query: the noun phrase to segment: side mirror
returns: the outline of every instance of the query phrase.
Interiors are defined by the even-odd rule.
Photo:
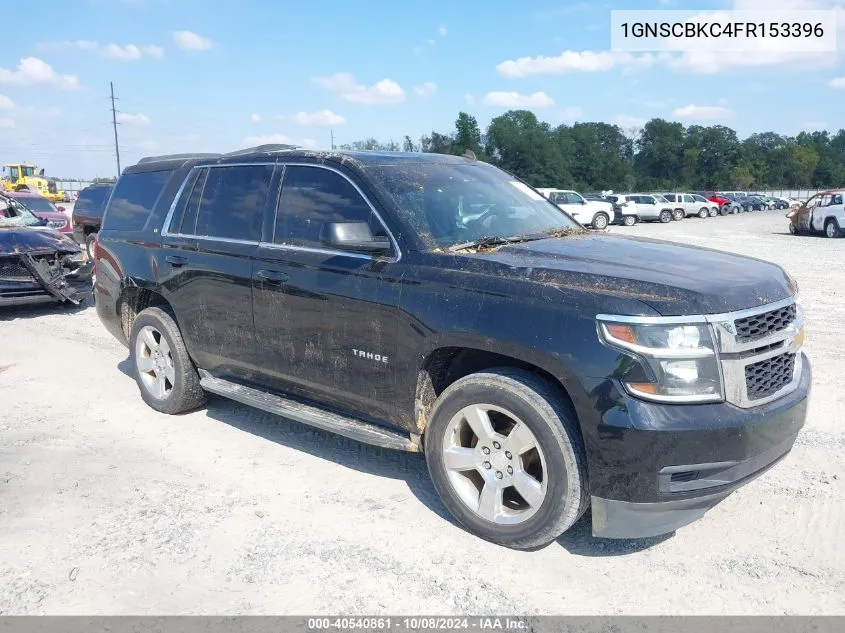
[[[374,253],[383,253],[390,250],[391,243],[387,237],[373,235],[369,226],[366,222],[331,222],[323,224],[320,233],[320,241],[324,245],[343,250],[360,251]]]
[[[580,201],[580,204],[585,205],[587,204],[587,200],[582,198]]]
[[[44,172],[45,172],[44,168],[43,168],[39,170],[39,176],[44,176]]]

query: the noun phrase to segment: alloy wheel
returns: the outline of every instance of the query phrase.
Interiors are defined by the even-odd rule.
[[[139,331],[135,345],[135,362],[142,384],[149,394],[158,400],[165,400],[170,394],[175,384],[175,370],[172,353],[166,339],[157,329],[151,326],[145,326]]]

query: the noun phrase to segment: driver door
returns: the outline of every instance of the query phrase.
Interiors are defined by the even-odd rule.
[[[828,207],[832,204],[833,196],[828,194],[821,197],[819,203],[813,210],[812,217],[812,230],[820,232],[824,230],[824,225]]]

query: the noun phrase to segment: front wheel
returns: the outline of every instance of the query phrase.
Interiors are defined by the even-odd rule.
[[[698,213],[698,217],[702,219],[709,217],[709,210],[706,208],[701,208]]]
[[[717,217],[717,216],[719,213],[719,209],[715,208],[710,208],[709,212],[709,216],[712,217]]]
[[[832,218],[826,221],[825,228],[825,233],[826,237],[831,238],[836,238],[840,236],[840,227],[835,219]]]
[[[672,221],[673,217],[673,213],[668,210],[664,210],[660,212],[659,219],[660,223],[668,223]]]
[[[549,384],[530,372],[507,367],[469,375],[450,385],[436,401],[426,432],[424,444],[427,463],[434,485],[446,507],[463,526],[481,538],[515,549],[529,549],[548,544],[573,525],[589,506],[585,450],[574,415],[562,396]]]
[[[685,211],[682,209],[676,209],[672,212],[672,216],[675,221],[679,221],[685,219]]]
[[[197,408],[205,402],[206,395],[200,384],[199,375],[189,356],[177,324],[169,312],[159,307],[151,307],[140,312],[133,322],[129,337],[130,359],[133,375],[145,402],[152,408],[163,413],[176,414]]]
[[[637,222],[637,217],[633,215],[627,215],[623,217],[623,225],[626,226],[634,226]]]
[[[606,229],[609,223],[609,219],[607,215],[603,213],[597,213],[594,217],[592,223],[593,228],[598,230],[602,230]]]

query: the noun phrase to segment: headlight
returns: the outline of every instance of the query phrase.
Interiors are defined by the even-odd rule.
[[[711,327],[705,323],[665,323],[626,323],[621,320],[615,323],[612,316],[599,319],[599,334],[602,342],[609,346],[620,350],[640,361],[645,372],[634,381],[627,381],[624,376],[621,382],[630,394],[647,400],[683,403],[723,401],[722,379]]]
[[[66,220],[48,220],[48,227],[54,229],[59,230],[64,228],[68,225]]]

